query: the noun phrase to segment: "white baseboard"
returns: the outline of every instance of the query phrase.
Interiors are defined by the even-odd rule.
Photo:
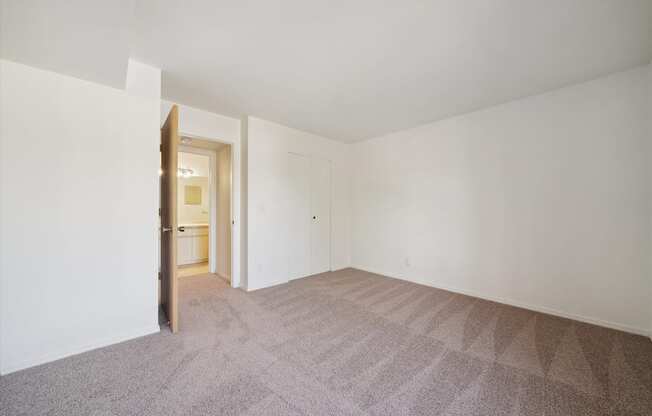
[[[397,279],[411,282],[431,287],[478,298],[534,311],[596,325],[599,326],[648,337],[652,340],[652,333],[650,330],[590,317],[583,316],[565,312],[542,306],[535,305],[504,298],[489,296],[479,293],[458,288],[438,285],[424,279],[411,279],[395,276],[380,270],[364,266],[356,265],[351,267],[357,269]]]
[[[75,346],[62,350],[48,353],[40,356],[32,357],[13,363],[2,363],[3,367],[0,371],[0,375],[4,375],[35,366],[47,363],[103,347],[160,332],[160,326],[154,325],[125,332],[121,334],[99,339],[92,342],[81,345]]]
[[[204,259],[197,259],[190,261],[186,263],[178,263],[177,266],[179,267],[190,266],[198,264],[206,263],[208,262],[208,258]]]
[[[250,292],[262,289],[270,288],[272,287],[281,285],[290,282],[290,280],[283,280],[285,281],[281,281],[271,282],[270,284],[258,286],[254,286],[252,287],[248,286],[246,290],[248,292]]]
[[[275,281],[265,285],[253,286],[248,285],[247,288],[243,288],[246,292],[250,292],[258,290],[272,287],[287,283],[293,280],[304,278],[312,276],[310,274],[305,276],[299,277],[295,279],[283,280]],[[329,272],[333,272],[349,268],[354,267],[349,265],[344,266],[340,265],[338,267],[330,269]]]

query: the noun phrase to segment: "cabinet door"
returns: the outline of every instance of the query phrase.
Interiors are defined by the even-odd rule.
[[[179,236],[177,238],[177,255],[178,259],[177,261],[179,265],[189,264],[193,262],[193,237],[188,235],[184,235],[184,232],[179,232]]]
[[[208,259],[208,235],[199,235],[194,239],[195,243],[195,255],[197,261],[204,261]]]

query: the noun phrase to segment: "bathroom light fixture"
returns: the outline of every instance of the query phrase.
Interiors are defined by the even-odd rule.
[[[194,176],[194,170],[187,168],[178,168],[177,175],[179,177],[188,178],[192,176]]]

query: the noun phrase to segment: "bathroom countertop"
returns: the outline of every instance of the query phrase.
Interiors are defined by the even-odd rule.
[[[191,228],[193,227],[198,228],[203,227],[207,227],[210,225],[206,223],[185,223],[183,224],[178,224],[179,227]]]

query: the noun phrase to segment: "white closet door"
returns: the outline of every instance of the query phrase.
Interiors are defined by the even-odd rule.
[[[297,154],[288,153],[288,180],[289,184],[287,197],[288,201],[288,221],[287,236],[280,236],[283,241],[287,241],[289,245],[289,256],[288,275],[289,280],[307,276],[311,274],[310,261],[310,244],[311,210],[310,205],[311,183],[310,169],[311,159]]]
[[[331,165],[330,161],[314,158],[310,158],[310,175],[311,179],[310,188],[311,225],[310,230],[310,270],[311,274],[315,274],[330,271],[331,209]]]

